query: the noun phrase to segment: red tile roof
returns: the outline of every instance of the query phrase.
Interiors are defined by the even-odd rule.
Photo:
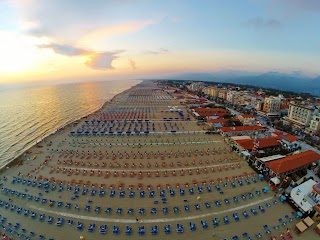
[[[316,161],[320,159],[320,154],[317,153],[311,150],[310,150],[297,154],[292,155],[284,158],[272,161],[266,162],[266,165],[274,172],[278,174],[284,173],[295,169]]]
[[[255,116],[251,114],[243,114],[238,117],[247,118],[255,118]]]
[[[293,135],[283,132],[279,131],[275,131],[277,132],[272,132],[277,135],[283,139],[287,141],[292,143],[293,142],[298,140],[298,138]]]
[[[223,127],[219,129],[223,132],[236,132],[247,131],[264,130],[265,128],[260,126],[254,125],[256,126],[243,126],[227,127]]]
[[[223,119],[225,118],[219,118],[217,119],[208,119],[207,122],[210,123],[225,123],[229,121],[230,120],[233,122],[237,121],[238,123],[239,121],[239,119],[235,118],[227,119],[229,118]]]
[[[227,110],[223,108],[194,108],[193,110],[197,112],[197,113],[204,112],[214,112],[212,113],[217,112],[223,112],[228,113],[228,110]]]
[[[278,140],[278,137],[270,137],[266,138],[261,138],[259,142],[258,149],[263,149],[263,148],[279,146],[280,144]],[[243,139],[239,140],[235,140],[235,142],[243,148],[247,150],[252,150],[254,145],[254,139]]]

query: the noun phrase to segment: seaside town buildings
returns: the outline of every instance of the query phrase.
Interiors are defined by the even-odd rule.
[[[305,103],[299,103],[291,102],[289,105],[288,117],[286,117],[283,119],[289,123],[290,123],[299,128],[305,128],[309,126],[310,124],[312,115],[315,109],[314,107],[309,105]]]

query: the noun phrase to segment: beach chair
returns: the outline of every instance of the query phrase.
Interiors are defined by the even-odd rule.
[[[164,225],[164,230],[165,234],[170,234],[171,232],[171,225],[166,225],[165,227]]]
[[[120,197],[123,198],[125,197],[125,191],[123,190],[124,191],[120,191],[119,194]]]
[[[257,233],[255,234],[256,238],[262,238],[262,233],[258,232],[260,233]]]
[[[144,198],[145,194],[145,191],[141,191],[139,194],[140,198]]]
[[[65,209],[66,208],[67,209],[71,209],[71,203],[66,203]]]
[[[238,240],[240,238],[236,235],[232,237],[232,240]]]
[[[238,180],[238,184],[239,186],[243,186],[243,181],[242,180]]]
[[[234,196],[233,199],[234,202],[237,203],[239,202],[239,200],[237,196]]]
[[[189,194],[192,195],[194,194],[194,188],[189,188]]]
[[[219,226],[219,222],[218,218],[214,218],[212,221],[212,223],[214,227],[218,227]]]
[[[59,201],[57,205],[58,207],[62,207],[63,206],[63,202]]]
[[[92,189],[91,192],[90,196],[91,194],[91,196],[95,196],[97,191],[96,189]]]
[[[163,188],[160,192],[160,197],[163,197],[161,198],[165,197],[166,192],[165,191]]]
[[[48,216],[48,220],[46,221],[50,224],[53,223],[53,217],[52,216]]]
[[[229,199],[227,198],[224,199],[225,204],[229,205],[230,203]]]
[[[183,189],[179,189],[179,192],[180,196],[184,196],[185,192],[185,190]]]
[[[153,214],[157,214],[157,208],[151,208],[150,213]]]
[[[184,233],[184,228],[182,224],[177,223],[176,226],[176,231],[179,233]]]
[[[31,218],[34,219],[36,218],[36,213],[34,212],[31,213]]]
[[[40,214],[39,219],[39,221],[44,221],[45,219],[45,214]]]
[[[105,191],[104,190],[100,190],[99,193],[99,197],[101,197],[105,196]]]
[[[228,216],[226,215],[223,219],[225,225],[230,223],[229,220]]]
[[[99,233],[102,234],[106,234],[107,230],[107,226],[108,225],[104,224],[100,226],[99,229]]]
[[[184,208],[185,211],[189,211],[190,209],[191,208],[187,205],[185,205]]]
[[[154,225],[156,226],[152,226],[151,229],[151,234],[153,235],[157,235],[158,233],[158,225]]]
[[[85,208],[85,209],[88,213],[89,211],[90,213],[91,207],[90,205],[86,205]]]
[[[245,209],[243,212],[244,219],[245,218],[249,218],[249,215]]]
[[[264,213],[265,211],[266,210],[262,207],[264,206],[259,205],[258,207],[261,212]]]
[[[252,183],[248,180],[250,179],[246,179],[245,181],[247,185],[250,185]]]
[[[250,210],[253,215],[257,215],[258,214],[255,208],[251,208]]]
[[[207,229],[208,227],[208,223],[205,221],[201,220],[200,222],[203,229]]]
[[[96,206],[94,210],[96,213],[100,213],[101,211],[101,207],[100,206]]]
[[[129,198],[133,198],[135,196],[135,192],[131,191],[130,190],[129,197]]]
[[[249,197],[249,198],[253,198],[254,196],[255,195],[251,192],[248,193]]]
[[[211,208],[211,204],[209,202],[205,202],[204,204],[206,208],[207,209]]]
[[[257,196],[260,196],[261,194],[261,190],[256,190],[255,192]]]
[[[128,214],[133,215],[134,211],[134,209],[133,208],[129,208],[127,211]]]
[[[203,192],[203,188],[200,186],[198,186],[197,190],[198,194],[202,194]]]
[[[95,223],[91,223],[93,224],[89,224],[88,231],[90,232],[94,232],[96,225]]]
[[[271,205],[270,203],[266,203],[266,207],[268,208],[272,206]]]
[[[154,198],[155,194],[155,191],[153,190],[154,191],[150,191],[149,194],[149,198]]]
[[[215,186],[215,187],[217,191],[221,191],[221,187],[218,185]]]
[[[221,202],[217,200],[216,199],[215,204],[218,208],[219,207],[221,206]]]
[[[140,226],[142,227],[138,227],[138,234],[141,235],[145,235],[145,226]]]
[[[163,204],[166,204],[167,202],[167,197],[166,199],[165,197],[161,199]]]
[[[195,204],[194,207],[196,210],[200,210],[200,205],[199,204]]]
[[[145,208],[140,208],[139,210],[139,214],[142,215],[146,214],[145,213]]]
[[[77,230],[81,230],[79,231],[83,230],[83,223],[79,222],[77,222]]]
[[[21,213],[23,209],[20,207],[18,207],[17,212],[18,214],[22,214]]]
[[[191,231],[195,231],[196,230],[196,226],[193,222],[189,222],[190,230]]]
[[[175,195],[175,191],[172,189],[169,190],[169,195],[172,197],[176,196]]]
[[[133,232],[132,227],[128,226],[127,226],[126,227],[125,234],[128,235],[132,235],[132,230]]]
[[[257,181],[255,177],[252,177],[252,179],[253,183],[257,183]]]
[[[167,214],[168,212],[168,207],[163,207],[162,210],[163,214]]]
[[[120,230],[118,226],[114,225],[113,228],[113,233],[114,235],[118,235],[120,232]]]
[[[237,212],[236,212],[232,214],[233,217],[236,222],[240,220],[239,216]]]
[[[116,211],[117,214],[120,215],[122,214],[123,209],[121,208],[117,208]]]
[[[72,226],[74,222],[72,219],[68,219],[67,222],[69,226]]]
[[[110,194],[109,195],[110,197],[114,197],[116,195],[116,191],[114,190],[110,190]]]

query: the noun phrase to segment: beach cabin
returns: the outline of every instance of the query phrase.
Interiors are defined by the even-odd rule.
[[[280,137],[280,142],[283,148],[288,150],[291,151],[295,151],[299,149],[300,145],[299,141],[298,143],[298,138],[293,135],[284,132],[278,131],[272,133],[274,134],[272,135]]]
[[[267,130],[263,127],[259,126],[255,125],[256,126],[240,126],[224,127],[220,128],[219,132],[220,132],[221,135],[225,137],[237,136],[252,135],[250,136],[255,135],[265,132]]]

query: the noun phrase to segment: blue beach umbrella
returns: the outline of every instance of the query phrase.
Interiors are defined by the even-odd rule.
[[[287,198],[283,195],[280,196],[281,201],[285,201],[286,199]]]
[[[299,211],[296,213],[298,217],[302,217],[304,215]]]

